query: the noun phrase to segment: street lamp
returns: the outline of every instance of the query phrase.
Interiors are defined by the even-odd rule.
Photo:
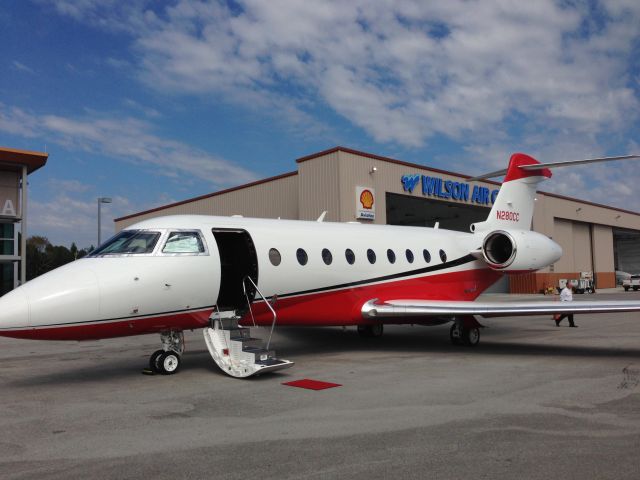
[[[101,204],[106,203],[112,203],[112,198],[108,197],[99,197],[97,198],[98,206],[98,244],[96,245],[96,249],[101,243]]]

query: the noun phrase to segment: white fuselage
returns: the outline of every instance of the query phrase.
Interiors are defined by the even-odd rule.
[[[344,325],[368,323],[360,314],[361,305],[373,298],[385,299],[402,298],[472,300],[502,275],[488,268],[486,263],[468,254],[481,246],[482,236],[422,227],[408,227],[188,215],[161,217],[143,221],[126,229],[157,232],[160,236],[152,251],[143,254],[101,255],[78,260],[33,280],[0,298],[0,334],[28,338],[75,339],[110,337],[205,326],[211,313],[216,307],[246,312],[247,304],[242,292],[243,277],[250,276],[257,284],[260,292],[270,300],[277,312],[279,325]],[[163,246],[172,231],[200,232],[205,250],[196,254],[163,253]],[[263,324],[271,320],[263,301],[249,289],[256,321]],[[353,253],[353,263],[349,263],[347,249]]]

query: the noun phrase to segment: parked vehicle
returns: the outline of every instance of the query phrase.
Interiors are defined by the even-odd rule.
[[[623,281],[623,287],[625,291],[629,291],[631,289],[635,290],[633,291],[638,291],[640,288],[640,275],[631,275],[629,279]]]

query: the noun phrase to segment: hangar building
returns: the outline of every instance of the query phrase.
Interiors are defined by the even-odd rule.
[[[150,217],[178,214],[239,215],[250,217],[314,220],[326,210],[325,221],[424,226],[433,226],[438,221],[441,228],[468,231],[471,223],[485,220],[501,184],[489,181],[469,182],[470,176],[388,158],[343,147],[337,147],[297,159],[297,169],[291,172],[123,217],[115,220],[116,231]],[[549,286],[557,286],[560,278],[577,279],[581,272],[594,272],[596,288],[610,288],[616,285],[616,270],[640,274],[640,214],[634,212],[545,192],[538,192],[533,222],[533,229],[552,238],[563,247],[564,255],[558,262],[543,270],[534,273],[510,276],[503,288],[515,293],[536,293]]]
[[[48,153],[34,152],[0,147],[0,296],[17,287],[20,282],[24,282],[26,277],[26,242],[27,234],[26,230],[27,208],[27,176],[45,165],[48,157]]]

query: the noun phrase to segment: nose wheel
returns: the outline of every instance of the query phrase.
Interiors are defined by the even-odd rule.
[[[170,375],[176,373],[180,367],[182,354],[184,350],[184,337],[183,332],[179,331],[161,332],[161,339],[163,344],[163,348],[154,352],[149,359],[149,370],[153,373],[166,375]]]

